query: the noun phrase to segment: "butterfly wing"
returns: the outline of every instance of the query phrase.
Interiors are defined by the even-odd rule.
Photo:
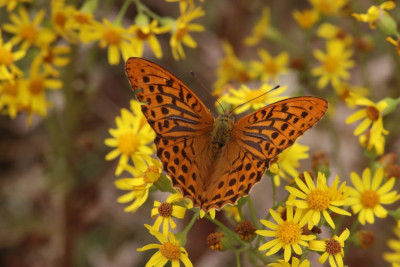
[[[304,96],[286,99],[267,106],[252,113],[242,118],[235,123],[233,133],[233,140],[227,144],[220,161],[215,168],[219,172],[213,174],[212,182],[207,190],[208,200],[204,208],[215,208],[219,209],[226,204],[234,204],[240,196],[247,195],[252,187],[256,182],[260,181],[266,169],[273,160],[285,149],[292,145],[298,137],[320,120],[326,112],[328,105],[327,101],[320,98]]]
[[[168,173],[171,178],[173,185],[181,190],[184,196],[190,198],[195,204],[200,202],[198,197],[202,192],[202,177],[208,172],[206,167],[210,160],[207,156],[210,142],[209,133],[213,126],[214,118],[200,99],[178,78],[163,68],[156,64],[140,58],[130,58],[126,63],[126,73],[133,89],[138,89],[136,96],[138,100],[144,102],[142,110],[150,125],[156,133],[155,143],[157,148],[157,155],[163,163],[164,170]]]

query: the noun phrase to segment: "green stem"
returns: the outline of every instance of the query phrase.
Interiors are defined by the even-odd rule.
[[[161,21],[164,19],[152,11],[139,0],[133,0],[133,1],[137,7],[138,13],[142,13],[144,12],[151,17],[156,20]]]
[[[270,176],[272,185],[273,195],[273,200],[272,205],[275,206],[276,202],[276,186],[274,182],[274,177],[272,176]]]
[[[258,230],[260,227],[255,211],[254,206],[252,200],[250,196],[248,196],[247,199],[249,209],[250,213],[253,223],[256,227]]]
[[[194,224],[194,223],[199,216],[200,210],[198,209],[194,214],[191,220],[187,226],[185,228],[182,233],[182,235],[183,233],[185,237],[187,234],[190,230]]]
[[[236,262],[236,266],[239,267],[241,266],[240,261],[240,252],[235,252]]]
[[[205,216],[206,220],[207,219],[218,226],[224,233],[232,239],[239,243],[240,244],[247,247],[248,243],[244,241],[235,233],[228,228],[223,224],[217,220],[216,219],[212,219],[207,213]]]
[[[116,25],[122,25],[122,23],[123,17],[124,17],[127,10],[127,9],[131,3],[131,0],[125,0],[121,8],[117,17],[114,21],[113,24]]]

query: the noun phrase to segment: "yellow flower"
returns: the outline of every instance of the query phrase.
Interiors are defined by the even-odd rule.
[[[119,179],[115,181],[115,186],[119,189],[129,191],[129,192],[119,197],[117,201],[120,203],[134,202],[123,210],[126,212],[135,212],[147,199],[149,192],[150,187],[156,182],[157,182],[160,176],[162,171],[161,167],[161,163],[157,160],[153,159],[146,155],[143,158],[144,164],[136,164],[139,165],[134,167],[130,166],[126,166],[126,170],[134,177],[132,178],[125,178]]]
[[[194,7],[187,10],[181,10],[181,16],[177,18],[175,23],[172,28],[173,32],[170,41],[170,45],[172,50],[172,54],[175,60],[179,60],[181,58],[185,59],[185,53],[183,49],[182,43],[187,46],[191,48],[196,48],[197,44],[193,38],[189,34],[189,32],[199,32],[204,31],[203,25],[192,23],[189,22],[205,15],[205,13],[201,7]]]
[[[313,7],[316,10],[320,13],[327,16],[336,15],[348,2],[348,0],[309,0],[310,3]]]
[[[387,37],[386,40],[387,41],[392,44],[396,47],[396,50],[400,57],[400,38],[397,39],[397,41],[395,40],[391,37]]]
[[[213,94],[218,96],[222,94],[225,90],[226,85],[232,82],[235,82],[239,84],[245,83],[250,80],[250,76],[248,64],[245,63],[238,59],[234,52],[233,48],[228,42],[223,42],[222,44],[226,57],[220,60],[219,65],[216,72],[217,79],[213,86],[214,88],[214,92]]]
[[[3,29],[8,32],[15,36],[9,40],[15,45],[22,42],[21,48],[24,50],[28,49],[30,46],[36,42],[39,32],[39,27],[45,15],[44,10],[40,10],[33,19],[31,22],[30,18],[28,13],[24,7],[19,7],[19,16],[13,13],[10,15],[10,19],[13,24],[4,24]]]
[[[289,263],[283,260],[279,260],[275,263],[271,263],[266,266],[277,267],[310,267],[310,261],[306,259],[301,262],[300,261],[298,258],[292,256],[291,263]]]
[[[340,85],[334,88],[336,93],[340,98],[341,99],[345,101],[347,106],[350,108],[355,108],[357,99],[364,97],[370,94],[370,90],[367,88],[359,86],[353,85],[351,85],[345,82],[338,84]]]
[[[392,239],[388,240],[387,244],[389,248],[393,250],[393,252],[385,252],[383,255],[384,260],[391,263],[392,265],[392,267],[399,267],[400,265],[400,228],[398,225],[398,227],[394,229],[394,232],[397,237],[397,239]]]
[[[161,244],[150,244],[136,250],[139,251],[145,251],[151,249],[159,249],[150,259],[146,264],[145,267],[162,267],[170,261],[173,267],[179,267],[180,265],[179,261],[182,261],[185,267],[194,267],[190,260],[187,252],[184,248],[179,246],[179,242],[178,242],[173,234],[169,233],[167,237],[157,231],[155,231],[150,225],[144,225],[150,232],[153,235],[158,239]]]
[[[361,180],[356,172],[352,172],[350,177],[354,187],[350,187],[348,192],[350,196],[348,200],[348,205],[350,205],[354,214],[358,214],[358,220],[364,226],[366,222],[372,224],[374,223],[374,215],[380,218],[385,218],[388,212],[381,204],[391,204],[400,199],[400,195],[397,194],[397,191],[391,191],[395,183],[395,178],[389,178],[381,187],[384,177],[384,172],[382,168],[378,168],[371,181],[371,172],[369,168],[366,168],[363,172]]]
[[[257,110],[269,104],[288,98],[284,96],[278,96],[282,93],[287,89],[287,86],[280,87],[277,89],[271,91],[272,86],[268,84],[264,83],[259,89],[253,90],[249,88],[245,85],[242,85],[240,89],[230,89],[228,94],[223,95],[219,100],[220,102],[224,102],[229,104],[233,106],[234,108],[233,112],[237,114],[243,113],[248,110],[252,111]]]
[[[162,58],[162,51],[161,46],[158,40],[154,34],[161,34],[170,31],[170,25],[161,27],[158,26],[158,21],[154,20],[149,24],[149,18],[145,15],[141,14],[136,17],[135,21],[135,25],[131,26],[128,30],[134,33],[134,36],[132,40],[132,44],[136,50],[135,54],[140,58],[143,54],[144,43],[147,42],[154,54],[158,58]]]
[[[50,70],[55,76],[59,76],[59,71],[54,67],[63,67],[67,65],[70,61],[69,54],[71,50],[72,49],[68,46],[64,45],[57,45],[55,46],[48,46],[44,48],[42,48],[40,54],[37,56],[41,59],[39,59],[42,63],[44,68]]]
[[[318,11],[314,9],[308,9],[310,10],[297,11],[299,10],[294,10],[292,14],[294,18],[301,28],[305,29],[309,29],[318,21],[320,16]]]
[[[65,0],[51,0],[51,13],[52,27],[55,31],[69,42],[76,43],[78,39],[78,36],[73,27],[73,23],[68,22],[74,19],[74,13],[77,11],[73,5],[65,5]]]
[[[3,43],[2,34],[2,33],[0,28],[0,80],[8,80],[12,79],[14,75],[21,76],[23,75],[23,72],[13,63],[19,60],[25,56],[25,52],[24,50],[20,50],[13,52],[12,53],[13,48],[13,44],[10,41],[6,43]]]
[[[179,191],[178,193],[172,194],[167,198],[166,202],[162,203],[158,201],[154,201],[154,207],[151,212],[151,218],[157,218],[153,226],[154,229],[158,231],[162,223],[163,235],[167,236],[170,224],[171,229],[175,229],[176,225],[172,218],[173,217],[180,219],[184,219],[186,208],[178,205],[177,202],[182,201],[183,197]]]
[[[281,177],[286,180],[290,181],[288,175],[293,178],[298,177],[299,173],[296,169],[300,167],[299,160],[309,158],[308,152],[310,147],[303,145],[298,144],[300,143],[295,142],[292,146],[286,149],[280,154],[278,156],[277,161],[272,164],[269,169],[274,175],[274,182],[276,186],[280,186],[280,179]]]
[[[120,60],[120,51],[122,56],[124,60],[127,60],[129,57],[136,56],[134,49],[131,43],[132,39],[130,32],[126,29],[120,26],[114,25],[108,19],[103,19],[103,23],[96,23],[92,26],[87,28],[85,32],[81,31],[81,42],[86,43],[92,41],[100,41],[99,47],[104,49],[104,48],[108,47],[108,60],[111,65],[115,65],[119,64]]]
[[[9,12],[13,11],[18,4],[19,3],[24,3],[22,2],[29,3],[33,1],[31,0],[0,0],[0,7],[7,6],[7,11]]]
[[[372,136],[371,134],[371,130],[367,130],[366,133],[360,135],[359,138],[359,142],[361,146],[366,148],[368,151],[372,151],[374,148],[378,156],[379,155],[383,155],[385,149],[385,145],[386,141],[384,135],[387,134],[381,131],[378,131],[375,133],[373,141],[371,141]]]
[[[223,210],[225,214],[228,218],[233,218],[236,223],[239,223],[241,220],[239,209],[235,206],[227,205],[223,207]]]
[[[309,249],[317,251],[324,252],[323,253],[318,260],[322,265],[326,260],[329,259],[329,263],[331,267],[342,267],[345,265],[343,264],[344,250],[343,252],[344,243],[350,235],[350,231],[346,228],[339,237],[335,235],[332,238],[323,240],[313,240],[309,242]]]
[[[287,263],[290,259],[292,254],[292,248],[296,254],[300,255],[302,254],[302,250],[300,246],[308,246],[307,242],[316,238],[314,235],[303,235],[303,227],[307,222],[307,218],[303,216],[302,210],[298,209],[294,212],[292,206],[288,206],[286,214],[287,219],[283,220],[277,212],[271,209],[269,210],[272,216],[277,223],[277,224],[261,219],[261,223],[272,230],[257,230],[256,233],[262,236],[273,237],[276,238],[260,246],[258,250],[264,250],[268,249],[267,256],[273,255],[281,249],[284,248],[284,259]]]
[[[270,8],[268,7],[263,7],[262,12],[261,18],[260,19],[255,25],[252,31],[252,35],[245,38],[244,41],[245,45],[250,46],[254,46],[258,44],[264,36],[268,35],[267,34],[270,29]]]
[[[119,162],[115,174],[119,176],[129,163],[129,159],[131,159],[135,167],[141,166],[143,155],[151,155],[154,151],[151,146],[152,143],[155,137],[155,133],[147,123],[142,113],[137,111],[140,107],[140,103],[137,101],[131,101],[133,113],[125,109],[121,109],[121,117],[116,117],[116,121],[117,129],[108,129],[113,138],[109,138],[105,140],[105,145],[115,148],[106,155],[106,160],[112,160],[120,156]]]
[[[0,83],[0,111],[4,111],[11,117],[9,118],[15,119],[19,110],[20,106],[20,84],[19,80],[8,80],[10,81],[5,81],[2,83]]]
[[[327,52],[325,53],[320,50],[315,50],[314,55],[323,65],[312,69],[312,75],[316,76],[320,76],[318,83],[318,88],[322,88],[326,86],[330,81],[334,88],[338,86],[344,80],[348,80],[350,76],[348,69],[354,66],[354,61],[350,60],[350,58],[352,55],[352,51],[347,49],[345,43],[340,40],[335,39],[333,40],[327,41],[326,48]]]
[[[329,210],[339,214],[351,216],[350,213],[338,207],[347,204],[346,199],[332,199],[333,191],[334,189],[327,186],[325,174],[318,172],[317,183],[316,187],[308,172],[304,172],[305,183],[297,177],[295,179],[297,185],[300,189],[290,186],[285,186],[286,190],[300,199],[296,200],[288,200],[287,205],[291,205],[295,206],[299,209],[305,210],[305,214],[304,216],[308,221],[308,228],[311,230],[314,225],[318,225],[322,214],[328,224],[335,230],[335,225],[328,211]]]
[[[335,25],[328,23],[324,23],[319,26],[319,27],[317,31],[317,36],[321,38],[323,38],[327,40],[337,39],[342,40],[344,44],[348,46],[352,44],[353,42],[353,37],[345,31],[339,27]]]
[[[388,14],[383,10],[391,10],[396,7],[395,6],[395,2],[393,1],[387,1],[378,6],[372,5],[368,10],[366,14],[361,14],[353,13],[352,16],[356,18],[358,21],[363,22],[368,22],[371,29],[375,29],[377,21],[385,14]]]
[[[49,70],[40,71],[41,63],[39,60],[33,60],[30,70],[30,76],[26,79],[21,80],[21,103],[24,108],[28,113],[28,125],[32,124],[31,123],[31,116],[33,112],[43,117],[47,116],[47,107],[50,105],[46,98],[46,90],[58,90],[62,88],[63,84],[60,80],[53,78],[54,74]]]
[[[251,75],[254,77],[259,77],[260,75],[262,81],[267,81],[272,79],[276,82],[278,79],[278,75],[288,72],[287,63],[288,65],[289,56],[287,52],[283,52],[274,58],[264,49],[260,49],[258,52],[260,59],[261,57],[261,61],[254,61],[250,62],[250,67],[252,68]]]
[[[387,106],[387,102],[384,100],[382,100],[377,103],[375,103],[368,99],[364,97],[360,97],[355,100],[355,104],[361,106],[365,106],[367,107],[357,111],[351,115],[346,119],[346,123],[350,124],[356,121],[363,119],[361,123],[358,125],[353,134],[356,136],[360,135],[368,129],[370,129],[369,137],[367,146],[370,151],[374,145],[379,142],[382,141],[383,135],[387,135],[388,131],[383,128],[383,124],[382,113]],[[379,148],[379,152],[383,152],[383,150]]]

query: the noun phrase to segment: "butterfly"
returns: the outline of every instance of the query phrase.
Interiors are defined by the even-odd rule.
[[[224,114],[215,119],[205,105],[181,80],[162,67],[150,61],[139,58],[129,58],[126,63],[126,73],[137,99],[142,102],[142,111],[156,134],[155,142],[157,150],[157,155],[163,164],[163,168],[171,178],[173,186],[181,191],[184,197],[192,200],[194,206],[202,209],[206,212],[211,209],[219,210],[228,203],[234,205],[239,198],[248,194],[255,183],[260,181],[269,165],[285,149],[292,145],[298,137],[320,120],[324,115],[328,107],[327,101],[318,97],[306,96],[289,98],[266,106],[234,122],[230,114]]]

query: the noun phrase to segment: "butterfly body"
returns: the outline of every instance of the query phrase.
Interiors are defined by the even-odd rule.
[[[321,98],[308,96],[291,98],[274,103],[243,117],[235,122],[226,114],[214,119],[210,112],[200,99],[181,81],[175,76],[155,63],[139,58],[129,58],[126,64],[126,72],[133,89],[138,91],[136,95],[137,99],[143,102],[142,111],[149,123],[156,133],[155,143],[157,148],[157,155],[163,163],[163,168],[170,176],[173,186],[177,188],[182,192],[183,196],[192,200],[194,206],[207,211],[213,208],[218,210],[227,204],[235,204],[240,197],[248,194],[255,183],[259,182],[263,176],[271,161],[275,160],[279,153],[293,144],[295,140],[322,118],[326,111],[328,106],[327,102]]]

